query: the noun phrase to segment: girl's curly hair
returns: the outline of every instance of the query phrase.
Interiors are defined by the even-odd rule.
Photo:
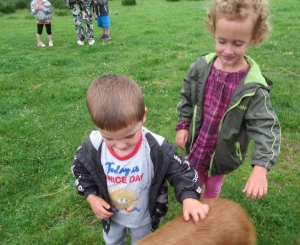
[[[269,22],[269,5],[268,0],[213,0],[211,5],[207,11],[207,18],[205,22],[210,30],[215,30],[216,24],[216,19],[221,16],[223,16],[229,20],[243,20],[247,18],[252,15],[255,19],[255,23],[253,31],[253,37],[258,37],[254,40],[254,44],[260,44],[270,36],[271,32],[271,26]]]

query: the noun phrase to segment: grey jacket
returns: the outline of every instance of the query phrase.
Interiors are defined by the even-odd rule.
[[[152,222],[152,229],[155,231],[167,213],[168,207],[168,192],[166,180],[174,187],[176,199],[181,203],[186,198],[190,198],[199,199],[201,191],[198,180],[198,175],[195,170],[191,168],[188,161],[176,153],[176,147],[168,143],[164,138],[149,131],[143,127],[146,136],[146,140],[149,146],[149,152],[154,171],[154,176],[151,183],[149,194],[148,207]],[[100,160],[101,158],[101,146],[103,139],[99,131],[93,131],[78,150],[71,168],[72,172],[76,179],[75,184],[78,194],[83,195],[86,197],[90,194],[98,195],[111,205],[106,182],[106,176]],[[110,228],[110,219],[102,220],[104,231],[108,233]]]
[[[249,144],[251,139],[255,142],[255,147],[252,156],[251,166],[258,165],[265,167],[269,170],[276,161],[280,152],[281,131],[279,122],[270,101],[269,93],[273,87],[273,83],[270,80],[263,76],[256,62],[249,57],[245,57],[250,66],[250,70],[245,78],[241,80],[235,92],[221,121],[219,128],[219,133],[215,151],[213,154],[210,165],[209,173],[213,175],[227,174],[237,168],[244,162]],[[215,52],[198,58],[197,62],[191,64],[189,73],[184,80],[184,86],[180,93],[181,101],[177,107],[177,112],[179,119],[191,122],[189,133],[189,138],[186,146],[187,152],[189,152],[199,133],[202,120],[202,107],[206,83],[214,60],[216,56]]]
[[[38,10],[35,8],[37,4],[37,0],[33,0],[31,3],[31,5],[30,9],[32,14],[34,14],[37,22],[51,22],[52,16],[52,12],[53,10],[50,2],[46,0],[43,0],[42,4],[43,6],[43,8]]]
[[[94,10],[97,16],[108,16],[109,14],[108,0],[97,0],[97,4],[96,5],[93,1],[92,3],[94,7]]]

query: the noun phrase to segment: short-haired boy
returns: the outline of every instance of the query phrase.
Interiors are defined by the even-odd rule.
[[[168,207],[168,196],[166,179],[174,187],[176,198],[183,206],[183,216],[185,220],[189,220],[191,216],[196,223],[204,219],[208,212],[208,206],[199,201],[201,189],[199,185],[197,172],[192,168],[187,160],[176,153],[176,147],[168,143],[163,137],[151,132],[142,125],[146,120],[147,109],[144,104],[143,94],[138,84],[128,77],[121,75],[106,75],[95,80],[89,87],[86,98],[88,109],[92,120],[97,127],[98,131],[93,131],[78,150],[71,169],[76,179],[75,183],[78,193],[85,196],[96,216],[102,220],[104,241],[108,245],[112,244],[117,245],[125,244],[126,234],[130,232],[132,245],[146,236],[157,228],[166,214]]]

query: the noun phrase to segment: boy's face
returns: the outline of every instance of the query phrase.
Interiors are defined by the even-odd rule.
[[[143,123],[146,121],[146,117],[147,109],[145,109],[145,114],[143,119],[144,120],[139,122],[128,126],[127,127],[120,130],[116,131],[113,132],[104,130],[99,128],[99,130],[107,146],[113,147],[112,148],[116,154],[122,157],[127,155],[131,153],[135,148],[141,137]]]
[[[216,29],[213,31],[216,42],[216,52],[218,56],[219,61],[224,70],[231,72],[235,72],[239,70],[244,68],[245,64],[244,56],[248,48],[252,43],[252,34],[254,26],[254,22],[253,18],[249,17],[247,19],[239,21],[229,20],[224,17],[219,17],[216,21]]]

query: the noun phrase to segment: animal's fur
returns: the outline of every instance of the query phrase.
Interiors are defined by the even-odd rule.
[[[153,233],[139,241],[136,245],[256,245],[256,235],[254,227],[247,213],[241,206],[234,202],[220,198],[217,199],[202,199],[201,202],[209,205],[209,212],[205,220],[196,225],[191,218],[189,222],[184,221],[182,214],[157,230]]]

